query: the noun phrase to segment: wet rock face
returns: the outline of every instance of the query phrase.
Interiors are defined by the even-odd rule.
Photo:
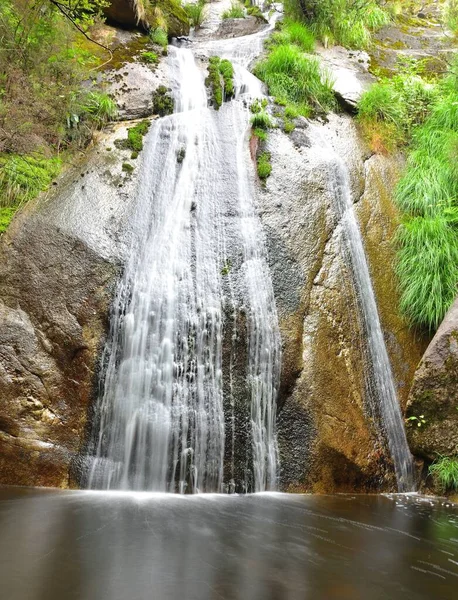
[[[215,38],[234,38],[252,34],[262,30],[266,27],[266,20],[253,16],[249,16],[244,18],[238,18],[224,19],[214,35]]]
[[[457,398],[458,378],[458,300],[456,300],[450,309],[426,351],[415,374],[408,401],[407,417],[418,417],[423,414],[426,422],[420,428],[414,419],[407,428],[408,437],[412,452],[416,455],[431,461],[435,459],[438,455],[453,456],[458,454],[458,402]]]
[[[85,160],[62,179],[52,197],[42,197],[18,216],[1,242],[0,253],[0,484],[68,487],[70,466],[83,441],[88,409],[92,400],[100,353],[108,323],[109,309],[129,233],[125,221],[134,184],[134,177],[121,171],[126,152],[112,147],[114,139],[125,136],[125,127],[117,126]]]
[[[283,342],[282,386],[279,401],[278,433],[281,468],[281,489],[289,491],[308,491],[321,492],[387,490],[396,488],[386,444],[368,411],[370,388],[366,343],[351,270],[345,257],[341,225],[337,216],[330,183],[332,165],[323,154],[305,122],[297,121],[298,126],[289,137],[278,131],[269,133],[268,151],[272,154],[272,174],[258,196],[259,208],[264,226]],[[351,119],[331,116],[329,124],[318,126],[321,133],[350,168],[352,193],[366,246],[378,245],[389,265],[393,258],[391,238],[395,225],[387,190],[391,184],[382,166],[367,156]],[[369,255],[372,274],[387,345],[402,400],[406,395],[406,384],[422,351],[405,325],[395,321],[396,297],[395,285],[384,295],[384,280],[377,271],[377,257]],[[379,268],[392,279],[392,271],[382,262]],[[376,184],[381,176],[383,183],[381,190]]]

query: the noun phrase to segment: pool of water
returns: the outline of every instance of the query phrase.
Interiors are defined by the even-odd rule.
[[[408,495],[378,496],[359,495],[319,496],[272,494],[241,496],[202,495],[186,497],[140,493],[66,491],[20,488],[0,488],[0,596],[2,600],[253,600],[375,600],[458,599],[458,507],[444,502]]]

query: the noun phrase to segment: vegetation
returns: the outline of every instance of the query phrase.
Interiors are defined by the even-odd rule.
[[[273,123],[271,118],[268,113],[263,110],[262,111],[255,113],[251,119],[251,124],[254,129],[259,129],[266,130],[273,127]]]
[[[239,2],[236,1],[232,3],[231,8],[227,10],[222,13],[222,19],[239,18],[245,18],[245,12],[242,6]]]
[[[154,52],[148,51],[142,53],[140,57],[142,61],[147,63],[150,64],[157,64],[159,61],[158,55]]]
[[[154,113],[160,116],[165,116],[173,113],[174,109],[174,103],[173,99],[169,93],[169,90],[164,86],[159,86],[154,93],[153,98],[153,109]]]
[[[297,19],[303,19],[317,38],[326,46],[332,45],[337,43],[349,48],[366,48],[370,46],[373,32],[390,22],[390,14],[386,9],[386,2],[375,0],[285,0],[285,10],[288,15]]]
[[[335,107],[336,103],[332,88],[332,83],[329,75],[321,69],[317,58],[305,55],[301,48],[294,43],[275,43],[270,47],[268,55],[256,65],[254,71],[255,75],[267,84],[269,91],[280,103],[292,105],[302,114],[309,116],[315,112],[326,112]]]
[[[149,35],[151,41],[161,47],[166,51],[168,47],[168,35],[166,29],[163,27],[157,27],[150,30]]]
[[[144,120],[129,128],[127,134],[127,138],[123,140],[118,140],[114,143],[118,148],[129,149],[133,151],[133,153],[131,157],[132,159],[137,158],[138,154],[143,148],[143,139],[150,127],[150,120]]]
[[[436,480],[445,491],[450,490],[458,490],[458,457],[451,457],[441,456],[429,466],[429,472]]]
[[[206,18],[207,14],[206,0],[199,0],[196,2],[192,2],[184,4],[183,7],[189,19],[192,26],[197,29],[200,27]]]
[[[232,64],[229,60],[220,58],[216,56],[212,56],[209,60],[208,72],[208,76],[205,83],[210,87],[214,106],[218,110],[224,101],[231,98],[234,94],[234,72]]]
[[[413,324],[433,329],[437,328],[456,295],[458,279],[458,80],[457,61],[447,77],[435,83],[427,82],[416,73],[404,74],[376,84],[363,97],[359,105],[359,118],[374,150],[389,151],[400,145],[410,144],[407,166],[396,190],[396,201],[404,216],[397,235],[398,251],[397,271],[401,293],[401,310]]]
[[[260,179],[265,181],[270,174],[272,170],[271,161],[271,154],[268,152],[262,152],[257,159],[257,172]]]
[[[2,232],[19,206],[45,189],[56,175],[66,155],[85,147],[92,137],[94,131],[116,116],[116,104],[97,87],[81,85],[88,77],[88,72],[110,56],[101,46],[89,42],[91,28],[96,24],[98,11],[107,3],[103,0],[64,0],[57,2],[49,0],[3,0],[0,4],[0,133],[1,193],[0,216]]]

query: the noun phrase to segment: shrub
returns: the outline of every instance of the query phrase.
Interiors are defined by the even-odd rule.
[[[230,9],[227,10],[222,13],[222,19],[239,18],[245,18],[245,14],[244,10],[242,6],[239,2],[233,2]]]
[[[206,18],[207,14],[207,9],[205,0],[198,0],[197,2],[193,2],[184,4],[183,7],[190,21],[191,25],[197,29],[200,27]]]
[[[257,159],[257,173],[261,180],[267,179],[270,175],[272,170],[271,161],[271,154],[267,152],[262,152]]]
[[[267,84],[270,94],[276,97],[276,101],[280,100],[287,104],[298,106],[308,105],[316,110],[327,111],[337,107],[332,87],[332,83],[328,74],[321,70],[319,62],[315,57],[305,56],[297,46],[289,44],[282,44],[273,47],[266,58],[256,65],[254,71],[255,75]]]
[[[445,490],[458,490],[458,457],[452,457],[440,456],[437,460],[432,463],[429,468],[429,472]]]

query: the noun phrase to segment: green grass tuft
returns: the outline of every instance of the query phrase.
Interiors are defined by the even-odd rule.
[[[400,308],[411,322],[431,328],[437,328],[455,297],[458,278],[458,238],[456,229],[443,214],[433,217],[416,217],[408,219],[398,228],[397,241],[399,245],[396,270],[400,282],[401,296]]]
[[[429,472],[445,490],[458,490],[458,457],[451,457],[441,456],[429,466]]]
[[[158,56],[155,52],[147,51],[148,52],[143,52],[140,57],[142,61],[147,63],[150,64],[158,64],[159,60]]]
[[[251,124],[254,129],[261,129],[266,130],[272,128],[274,125],[271,118],[268,113],[263,110],[263,111],[254,114],[251,119]]]
[[[239,2],[236,1],[232,3],[231,8],[227,10],[222,13],[222,19],[241,18],[245,18],[245,12],[242,6]]]
[[[96,123],[98,127],[101,127],[108,122],[116,118],[118,113],[117,106],[114,100],[104,93],[92,91],[87,94],[84,99],[82,105],[83,112],[90,114],[91,120]]]
[[[261,180],[266,180],[270,175],[272,170],[271,161],[271,154],[268,152],[262,152],[257,159],[257,171],[258,175]]]
[[[332,87],[332,82],[329,75],[320,68],[319,61],[314,57],[306,56],[297,46],[290,44],[282,44],[273,47],[267,57],[256,65],[254,71],[255,75],[267,84],[270,94],[276,97],[276,102],[282,101],[293,106],[301,106],[308,105],[316,111],[325,112],[337,107]]]
[[[166,31],[162,27],[157,27],[149,32],[149,36],[152,42],[160,46],[164,49],[167,49],[168,45],[168,36]]]
[[[196,2],[192,2],[183,4],[183,7],[189,19],[192,26],[196,29],[200,28],[200,27],[205,20],[207,16],[207,8],[205,0],[199,0]]]

